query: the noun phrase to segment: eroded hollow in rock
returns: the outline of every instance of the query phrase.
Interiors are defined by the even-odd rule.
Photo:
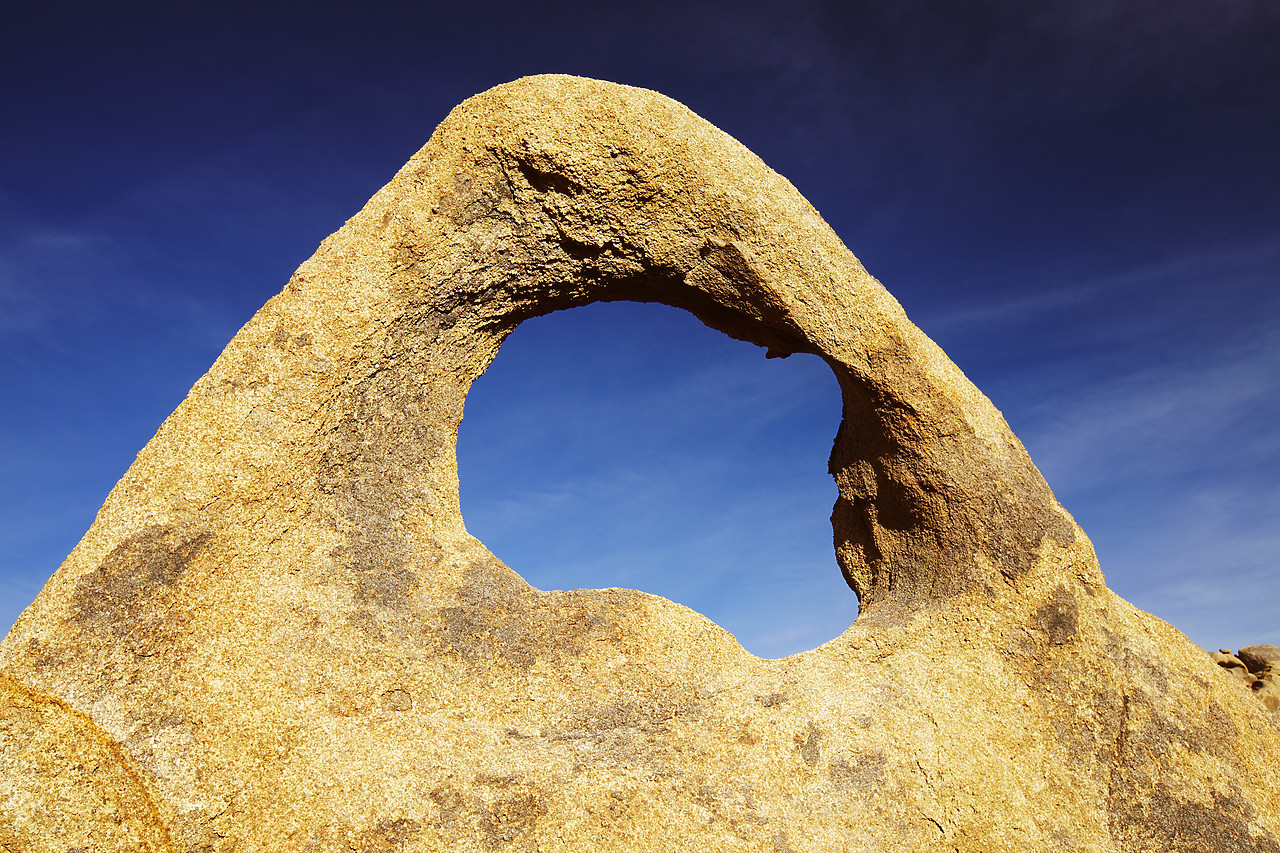
[[[526,321],[509,337],[488,372],[472,386],[459,434],[458,451],[462,509],[469,530],[534,586],[546,589],[621,586],[658,594],[694,608],[732,632],[748,650],[762,657],[779,657],[812,648],[842,633],[857,615],[857,601],[835,563],[829,517],[837,489],[826,469],[832,438],[840,419],[840,391],[826,363],[809,355],[766,360],[764,350],[720,335],[683,310],[657,304],[597,303]]]

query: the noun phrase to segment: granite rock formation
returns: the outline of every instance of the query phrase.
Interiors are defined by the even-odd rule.
[[[1280,647],[1268,644],[1244,647],[1234,654],[1228,649],[1221,649],[1216,653],[1210,653],[1210,657],[1222,668],[1239,679],[1253,691],[1255,697],[1270,711],[1280,712]]]
[[[421,151],[246,324],[113,489],[89,531],[0,647],[0,848],[11,850],[302,851],[559,850],[875,851],[1280,851],[1280,750],[1274,717],[1180,633],[1109,592],[1087,538],[1058,503],[997,410],[917,328],[794,188],[727,135],[656,92],[550,75],[499,86],[456,107]],[[832,367],[844,396],[830,467],[840,492],[832,517],[836,558],[862,605],[854,625],[821,648],[780,660],[756,659],[700,614],[652,595],[620,589],[543,592],[531,587],[466,532],[459,510],[454,442],[468,388],[521,320],[599,300],[663,301],[772,354],[816,353]]]

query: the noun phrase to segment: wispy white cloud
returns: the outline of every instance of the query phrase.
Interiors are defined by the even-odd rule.
[[[1275,460],[1280,449],[1280,435],[1257,428],[1276,411],[1280,382],[1280,333],[1266,332],[1228,345],[1220,352],[1140,368],[1090,384],[1064,389],[1022,413],[1031,426],[1022,437],[1049,481],[1064,490],[1082,490],[1138,475],[1166,480],[1211,466],[1229,465],[1242,457]]]
[[[1109,556],[1109,581],[1121,594],[1173,624],[1206,648],[1237,647],[1255,643],[1280,644],[1280,521],[1280,489],[1270,477],[1246,490],[1229,481],[1170,499],[1156,518],[1137,513],[1135,529],[1120,537]]]
[[[112,280],[119,269],[121,252],[116,242],[100,231],[88,228],[19,226],[11,229],[0,241],[0,342],[15,336],[31,336],[42,333],[55,333],[67,324],[80,325],[98,318],[118,294]]]
[[[1039,327],[1046,318],[1067,325],[1073,340],[1096,344],[1123,338],[1143,347],[1149,334],[1177,326],[1192,332],[1196,322],[1214,318],[1217,304],[1246,298],[1272,305],[1280,285],[1280,245],[1272,239],[1173,253],[1147,261],[1118,266],[1113,259],[1084,253],[1053,267],[1016,261],[980,282],[961,277],[936,291],[916,319],[927,332],[938,337],[1003,334]],[[1201,314],[1186,314],[1187,303],[1194,301]],[[1237,320],[1267,321],[1265,316],[1233,317]],[[1115,310],[1124,305],[1135,310]]]

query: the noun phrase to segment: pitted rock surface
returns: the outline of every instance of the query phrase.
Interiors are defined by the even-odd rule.
[[[1280,755],[1274,718],[1184,636],[1108,591],[1087,538],[1058,503],[996,409],[909,320],[797,191],[739,144],[680,105],[653,92],[568,77],[520,79],[455,108],[420,152],[313,256],[237,335],[112,490],[91,529],[0,646],[0,848],[15,850],[335,851],[524,850],[1280,851]],[[459,511],[455,440],[467,391],[519,321],[598,300],[658,301],[690,311],[711,327],[779,354],[817,353],[833,368],[843,394],[843,416],[829,464],[840,493],[832,518],[836,556],[863,609],[842,637],[782,661],[756,659],[705,617],[653,595],[624,590],[536,591],[468,534]]]

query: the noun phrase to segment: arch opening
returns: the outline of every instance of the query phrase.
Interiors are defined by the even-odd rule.
[[[756,656],[775,658],[811,649],[841,634],[857,616],[858,602],[843,578],[833,552],[830,514],[837,487],[826,470],[834,426],[841,420],[841,395],[828,364],[812,356],[766,360],[764,351],[716,333],[687,311],[658,303],[600,302],[524,321],[509,337],[486,372],[470,389],[457,443],[462,515],[469,531],[535,587],[546,589],[625,587],[659,595],[690,607],[721,625]]]

